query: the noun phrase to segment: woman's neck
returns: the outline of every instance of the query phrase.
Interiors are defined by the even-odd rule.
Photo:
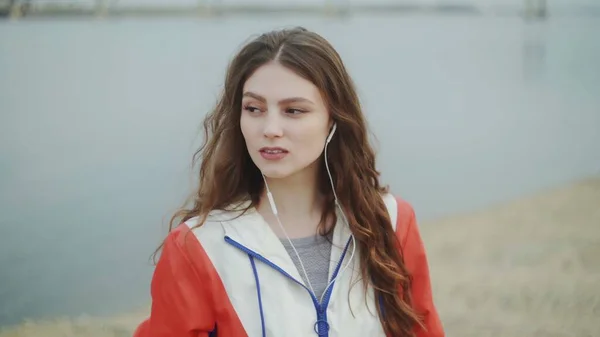
[[[318,187],[318,181],[315,174],[298,174],[293,176],[282,179],[272,179],[266,178],[267,183],[273,197],[278,212],[278,216],[280,221],[288,235],[292,238],[303,237],[313,235],[317,232],[317,228],[320,221],[323,209],[323,198]],[[272,211],[267,195],[267,189],[265,188],[258,208],[259,212],[278,236],[285,237]]]

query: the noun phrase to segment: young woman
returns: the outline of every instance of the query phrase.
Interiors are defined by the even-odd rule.
[[[321,36],[302,28],[271,31],[260,36],[242,48],[229,66],[222,97],[204,123],[207,140],[194,157],[201,160],[199,184],[192,207],[176,214],[171,224],[177,221],[164,242],[151,284],[152,305],[150,317],[139,325],[134,337],[258,337],[331,336],[441,337],[444,332],[433,302],[426,254],[411,206],[380,185],[374,152],[369,143],[365,119],[352,81],[335,49]]]

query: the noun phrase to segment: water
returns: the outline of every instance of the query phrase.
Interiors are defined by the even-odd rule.
[[[517,18],[465,17],[364,16],[345,19],[297,17],[282,18],[264,17],[194,20],[172,19],[150,20],[38,20],[0,23],[0,324],[16,323],[24,318],[86,313],[103,314],[132,310],[148,303],[151,268],[149,257],[163,235],[168,218],[190,190],[191,175],[188,171],[192,151],[201,139],[198,132],[203,114],[215,102],[228,60],[251,33],[292,24],[302,24],[323,34],[338,48],[357,83],[372,129],[378,138],[379,162],[385,182],[414,205],[421,220],[475,209],[599,172],[600,164],[600,82],[600,19],[565,17],[530,25]]]

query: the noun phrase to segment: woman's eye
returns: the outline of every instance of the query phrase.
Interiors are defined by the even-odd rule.
[[[286,112],[290,114],[300,114],[305,112],[304,110],[296,109],[289,108],[291,109],[287,109]]]
[[[245,106],[244,105],[244,110],[246,110],[252,113],[259,111],[260,111],[260,109],[253,106],[247,106],[249,105]]]

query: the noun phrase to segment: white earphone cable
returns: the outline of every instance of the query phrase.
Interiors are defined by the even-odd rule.
[[[288,242],[294,251],[306,279],[306,282],[314,297],[315,293],[301,258],[299,254],[281,222],[278,213],[272,194],[268,186],[265,175],[262,175],[264,180],[268,198],[271,209],[276,219]],[[327,147],[336,129],[335,123],[326,141],[324,152],[324,157],[325,163],[336,205],[339,210],[346,225],[349,225],[343,210],[339,204],[332,177],[329,167],[327,157]],[[342,273],[348,268],[352,261],[356,250],[356,243],[353,233],[349,236],[352,241],[352,252],[349,258],[348,262],[328,284],[324,290],[318,302],[322,303],[324,297],[328,290]]]
[[[336,206],[337,206],[343,219],[347,226],[350,226],[343,210],[339,204],[332,177],[329,167],[327,157],[327,147],[329,143],[330,137],[327,142],[325,148],[324,152],[326,168],[329,178],[334,196]],[[356,245],[355,237],[351,233],[350,237],[352,240],[352,252],[349,258],[348,262],[329,283],[325,289],[321,298],[321,302],[328,289],[337,279],[349,266],[353,259],[355,253]]]
[[[288,242],[294,251],[299,262],[303,272],[306,279],[306,282],[312,293],[312,294],[316,294],[311,284],[307,273],[301,258],[299,254],[286,231],[280,220],[276,206],[271,192],[268,186],[265,176],[263,174],[263,178],[265,182],[265,186],[267,190],[267,196],[269,200],[272,211],[276,219]]]

